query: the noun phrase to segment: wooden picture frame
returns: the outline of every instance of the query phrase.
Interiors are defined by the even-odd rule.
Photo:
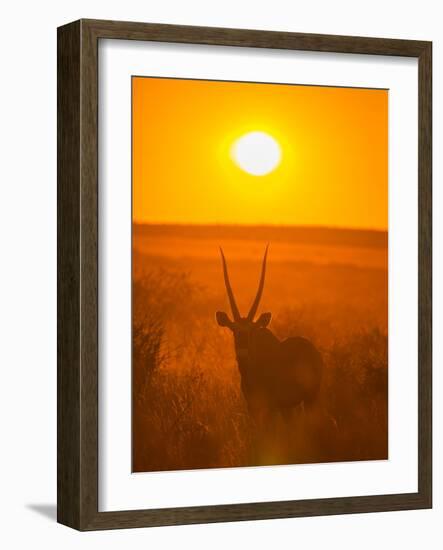
[[[432,158],[431,148],[432,132],[432,42],[308,34],[91,20],[80,20],[58,28],[58,396],[58,522],[80,530],[92,530],[295,517],[427,508],[432,507],[432,375],[431,371],[432,335]],[[117,39],[311,51],[413,57],[419,60],[419,144],[418,192],[419,198],[419,311],[418,452],[418,492],[410,493],[288,501],[107,512],[98,512],[98,183],[98,43],[100,39]]]

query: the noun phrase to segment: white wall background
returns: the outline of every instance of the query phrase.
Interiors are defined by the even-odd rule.
[[[2,6],[0,113],[0,234],[1,252],[0,287],[0,367],[4,375],[0,390],[1,445],[0,476],[1,543],[7,548],[43,547],[48,548],[96,548],[97,544],[104,544],[109,548],[120,548],[124,545],[133,548],[240,548],[299,547],[351,549],[440,547],[443,515],[441,463],[443,456],[442,328],[443,300],[441,283],[443,276],[442,131],[443,63],[442,10],[440,0],[400,1],[373,0],[366,2],[351,0],[273,0],[267,3],[256,0],[160,0],[148,2],[129,0],[80,0],[68,2],[36,1],[18,1]],[[434,443],[434,510],[180,527],[94,533],[78,533],[55,523],[56,472],[56,27],[81,17],[322,33],[434,40],[434,46]]]

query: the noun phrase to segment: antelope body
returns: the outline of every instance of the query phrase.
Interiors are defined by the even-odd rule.
[[[217,311],[216,320],[220,326],[229,328],[233,334],[237,361],[241,379],[241,388],[251,415],[256,418],[268,412],[279,412],[285,417],[299,404],[309,405],[315,400],[320,388],[323,365],[320,353],[310,341],[301,337],[291,337],[281,342],[267,327],[271,320],[271,312],[263,313],[254,321],[264,286],[268,246],[264,255],[258,291],[247,317],[241,316],[236,303],[230,282],[225,257],[221,248],[221,255],[225,285],[233,316],[233,320],[224,312]]]

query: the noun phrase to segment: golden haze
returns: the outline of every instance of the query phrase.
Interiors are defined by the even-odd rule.
[[[341,227],[387,229],[388,221],[387,179],[388,175],[388,92],[383,90],[268,84],[134,77],[132,82],[133,90],[133,219],[139,223],[317,225]],[[276,170],[265,176],[253,176],[241,170],[231,158],[230,148],[237,138],[250,131],[265,131],[277,140],[282,149],[282,162]]]
[[[132,288],[133,472],[367,460],[388,459],[388,333],[387,134],[388,93],[384,91],[145,78],[133,78],[133,195]],[[238,307],[246,316],[256,292],[265,244],[270,243],[265,285],[258,312],[272,312],[270,331],[282,341],[292,337],[308,338],[322,354],[325,366],[321,390],[311,411],[292,411],[291,418],[271,418],[267,426],[258,427],[251,418],[241,387],[242,380],[231,332],[215,323],[215,311],[231,312],[222,273],[219,246],[223,246]],[[252,130],[267,132],[279,142],[283,156],[281,165],[271,174],[257,178],[242,171],[231,158],[230,149],[236,138]]]

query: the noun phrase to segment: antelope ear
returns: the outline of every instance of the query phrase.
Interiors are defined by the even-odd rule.
[[[233,323],[225,312],[217,311],[216,314],[216,319],[219,326],[223,327],[227,327],[231,328]]]
[[[258,327],[262,328],[266,328],[269,324],[271,320],[272,314],[269,312],[265,312],[267,313],[262,313],[255,323]]]

